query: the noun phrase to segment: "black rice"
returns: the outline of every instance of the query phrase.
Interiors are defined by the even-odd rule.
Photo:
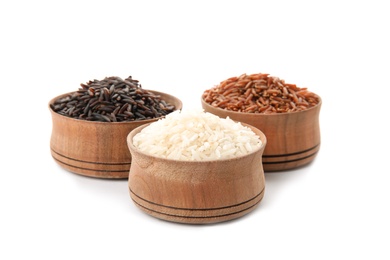
[[[134,79],[130,76],[124,80],[119,77],[113,76],[107,77],[102,80],[91,80],[85,84],[81,83],[79,90],[56,100],[50,105],[51,109],[57,113],[65,116],[77,119],[93,121],[110,122],[122,122],[140,120],[144,120],[162,117],[174,111],[175,107],[164,100],[160,96],[142,88],[138,80]]]

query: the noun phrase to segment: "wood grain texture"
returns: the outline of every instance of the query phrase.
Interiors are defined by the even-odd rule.
[[[229,117],[233,120],[242,122],[254,126],[262,131],[267,136],[267,144],[262,158],[264,170],[266,172],[287,170],[297,168],[305,165],[313,161],[317,154],[320,148],[320,132],[319,117],[322,101],[316,106],[306,110],[297,112],[276,114],[242,113],[231,111],[211,106],[201,98],[201,103],[204,110],[223,118]]]
[[[128,180],[130,197],[141,210],[155,217],[174,222],[198,224],[215,223],[238,218],[254,210],[264,196],[265,180],[261,161],[261,157],[267,142],[263,133],[257,129],[251,127],[261,139],[263,143],[259,149],[248,155],[232,159],[207,161],[182,161],[159,158],[142,153],[134,147],[131,140],[145,125],[130,132],[127,141],[133,159]]]
[[[84,120],[73,119],[59,114],[53,111],[50,106],[54,101],[60,97],[68,95],[70,93],[56,97],[49,102],[49,108],[52,118],[52,133],[50,143],[51,154],[55,161],[63,168],[74,173],[87,176],[101,178],[112,178],[121,179],[128,178],[129,171],[131,163],[131,155],[127,146],[126,139],[128,134],[135,128],[141,125],[155,121],[159,119],[127,122],[96,122]],[[182,108],[182,104],[180,100],[170,95],[152,90],[153,93],[160,95],[165,100],[175,105],[177,110]]]

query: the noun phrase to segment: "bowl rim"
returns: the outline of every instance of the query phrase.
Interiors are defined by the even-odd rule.
[[[263,136],[260,136],[255,132],[256,135],[260,137],[261,142],[261,146],[247,154],[231,158],[217,159],[195,160],[184,160],[172,159],[161,157],[146,153],[140,150],[134,146],[132,138],[137,134],[144,128],[155,122],[148,123],[139,126],[130,131],[126,138],[126,140],[129,146],[130,152],[134,151],[143,155],[154,159],[168,162],[172,162],[184,164],[200,164],[198,163],[208,164],[212,162],[222,162],[239,160],[243,158],[251,156],[256,153],[260,151],[265,149],[267,142],[267,138],[265,134],[261,130],[254,126],[243,122],[235,121],[240,124],[251,128],[251,130],[256,129]]]
[[[165,116],[142,120],[127,121],[115,122],[109,122],[95,121],[79,119],[71,117],[65,116],[56,112],[51,108],[51,104],[53,104],[55,100],[60,99],[58,98],[66,96],[77,92],[77,90],[61,94],[51,99],[48,103],[48,107],[50,111],[52,114],[68,120],[72,120],[76,122],[83,122],[89,124],[99,124],[110,125],[114,124],[116,125],[134,123],[143,123],[141,124],[149,123],[164,118]],[[167,93],[159,91],[147,89],[143,90],[149,91],[156,94],[162,94],[168,96],[169,96],[177,101],[179,105],[179,107],[174,106],[176,108],[172,111],[182,110],[183,106],[183,104],[181,100],[177,97]]]
[[[236,115],[244,115],[263,116],[280,116],[291,115],[296,114],[309,112],[309,111],[320,108],[322,104],[322,100],[320,96],[314,93],[317,97],[318,97],[319,101],[316,105],[304,110],[291,112],[275,113],[268,114],[260,113],[240,112],[225,109],[219,107],[213,106],[205,101],[202,93],[201,99],[201,103],[207,106],[216,110],[225,111],[223,112],[230,113]]]

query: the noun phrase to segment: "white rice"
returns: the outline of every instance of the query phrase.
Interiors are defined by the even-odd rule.
[[[210,113],[199,110],[194,110],[184,111],[171,112],[164,118],[152,123],[133,137],[133,143],[136,148],[145,153],[153,156],[177,160],[194,161],[225,159],[246,155],[259,148],[262,144],[260,139],[250,128],[243,125],[228,118],[224,119]]]

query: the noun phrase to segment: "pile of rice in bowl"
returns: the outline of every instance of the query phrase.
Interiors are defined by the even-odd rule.
[[[224,119],[202,110],[192,110],[186,111],[182,110],[173,112],[169,114],[164,118],[152,123],[143,129],[133,137],[133,145],[141,151],[147,154],[158,157],[176,160],[191,161],[200,161],[226,159],[238,157],[248,154],[261,147],[262,143],[260,139],[250,128],[228,118]]]

